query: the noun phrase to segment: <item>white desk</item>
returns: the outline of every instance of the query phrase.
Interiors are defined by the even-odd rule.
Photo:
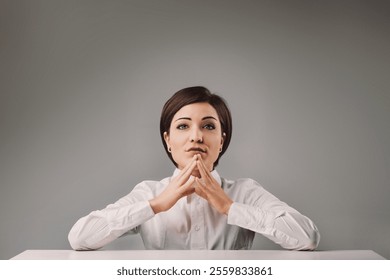
[[[385,258],[370,250],[355,250],[333,251],[298,251],[276,250],[247,250],[237,251],[223,250],[217,251],[207,250],[203,251],[191,250],[126,250],[106,251],[104,250],[92,251],[54,250],[27,250],[12,258],[12,260],[159,260],[157,259],[166,260],[232,260],[236,259],[241,260],[329,260],[384,260]]]

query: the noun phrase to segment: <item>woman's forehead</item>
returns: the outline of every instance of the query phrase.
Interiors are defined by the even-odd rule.
[[[173,119],[174,120],[178,119],[179,118],[199,118],[201,119],[208,116],[213,117],[218,120],[218,115],[214,107],[208,103],[204,102],[200,103],[195,103],[184,106],[179,110],[176,113]]]

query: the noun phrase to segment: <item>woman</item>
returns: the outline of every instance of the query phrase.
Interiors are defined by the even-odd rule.
[[[221,178],[215,169],[220,158],[228,148],[232,131],[232,125],[230,111],[222,98],[209,92],[205,87],[190,87],[178,91],[167,101],[162,111],[160,122],[160,132],[163,144],[168,155],[176,167],[172,177],[157,181],[144,181],[137,185],[129,194],[102,210],[93,212],[77,221],[69,233],[69,241],[74,250],[87,250],[100,248],[126,233],[140,233],[146,249],[250,249],[256,232],[267,237],[284,248],[296,250],[312,250],[317,247],[319,240],[319,233],[312,221],[265,190],[256,182],[250,179],[241,179],[234,181]]]

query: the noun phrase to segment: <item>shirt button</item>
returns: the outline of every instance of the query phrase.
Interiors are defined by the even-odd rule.
[[[200,228],[197,224],[195,227],[196,232],[197,231],[201,230],[200,229]]]

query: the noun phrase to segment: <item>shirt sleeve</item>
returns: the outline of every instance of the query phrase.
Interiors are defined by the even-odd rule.
[[[245,191],[246,193],[241,201],[232,203],[228,215],[228,223],[242,227],[264,235],[271,240],[286,249],[297,250],[314,250],[318,245],[320,237],[318,229],[311,220],[274,196],[264,189],[256,182],[251,179],[251,186]],[[239,187],[244,189],[244,185]]]
[[[148,201],[151,197],[151,192],[141,183],[135,187],[133,191],[113,204],[108,205],[105,209],[94,211],[88,215],[79,219],[72,228],[69,233],[68,237],[71,247],[75,250],[91,250],[98,249],[113,241],[122,235],[130,231],[136,232],[138,226],[151,218],[155,215]]]

